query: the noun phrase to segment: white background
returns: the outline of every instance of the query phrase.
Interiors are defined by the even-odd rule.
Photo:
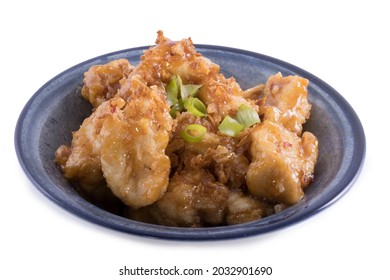
[[[127,279],[118,275],[118,270],[124,266],[200,268],[209,269],[213,266],[271,266],[274,272],[270,279],[389,279],[388,261],[390,248],[389,213],[389,136],[389,39],[389,9],[384,1],[227,1],[64,1],[2,1],[0,5],[0,36],[1,122],[0,169],[1,175],[0,218],[0,279]],[[353,107],[363,123],[367,140],[367,153],[364,167],[358,179],[349,192],[331,207],[310,219],[288,228],[264,235],[235,240],[212,242],[179,242],[147,239],[110,230],[85,221],[58,207],[37,191],[24,174],[16,158],[13,139],[15,125],[22,108],[29,99],[46,81],[75,64],[96,56],[121,49],[153,44],[158,29],[162,29],[168,37],[177,40],[190,36],[195,43],[221,45],[249,50],[275,57],[296,65],[316,75],[339,91]],[[185,279],[185,277],[167,277],[164,279]],[[242,279],[232,276],[227,279]]]

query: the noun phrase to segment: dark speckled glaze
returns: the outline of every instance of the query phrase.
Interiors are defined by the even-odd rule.
[[[283,75],[295,74],[310,79],[309,92],[309,99],[313,106],[310,119],[304,127],[315,134],[319,141],[319,158],[316,166],[314,182],[307,188],[305,198],[295,205],[279,213],[257,221],[241,225],[195,229],[168,227],[136,222],[107,212],[91,204],[78,195],[64,178],[54,162],[54,153],[59,145],[71,142],[71,132],[77,130],[83,119],[91,113],[91,105],[80,96],[80,90],[82,86],[83,74],[92,65],[105,63],[114,59],[125,58],[136,65],[145,47],[123,50],[98,57],[79,64],[63,72],[49,81],[33,95],[21,113],[15,131],[15,147],[21,166],[34,185],[46,196],[57,204],[78,216],[98,224],[117,230],[142,236],[181,240],[207,240],[246,237],[271,231],[292,225],[314,215],[329,206],[344,194],[356,179],[364,160],[365,152],[365,138],[362,126],[355,112],[342,96],[320,79],[301,69],[285,62],[256,53],[224,47],[204,45],[197,45],[197,50],[221,66],[221,71],[228,77],[233,75],[244,89],[266,81],[267,77],[280,71]]]

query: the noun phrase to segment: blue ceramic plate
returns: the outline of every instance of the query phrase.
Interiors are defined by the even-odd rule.
[[[133,64],[137,64],[146,47],[135,48],[111,53],[86,61],[67,70],[52,79],[36,92],[22,111],[16,127],[15,136],[15,145],[20,164],[31,181],[42,193],[57,204],[78,216],[98,224],[117,230],[147,237],[155,237],[168,239],[199,240],[238,238],[268,232],[292,225],[314,215],[329,206],[344,194],[355,180],[361,168],[365,154],[365,138],[362,126],[355,112],[342,96],[331,87],[315,76],[297,67],[274,58],[242,50],[224,47],[205,45],[197,45],[197,50],[205,56],[221,66],[221,71],[228,77],[233,75],[244,89],[266,81],[267,77],[280,71],[283,75],[298,75],[309,79],[309,99],[312,104],[311,118],[305,125],[306,129],[314,133],[319,141],[319,156],[315,171],[315,180],[306,190],[306,197],[295,205],[279,213],[254,222],[238,225],[195,229],[160,226],[133,221],[108,212],[88,202],[79,195],[64,178],[54,162],[54,152],[60,145],[71,141],[71,132],[77,130],[83,119],[91,113],[90,104],[79,95],[83,80],[83,73],[96,64],[102,64],[115,59],[126,58]]]

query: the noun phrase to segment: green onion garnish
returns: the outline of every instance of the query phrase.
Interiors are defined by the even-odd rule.
[[[183,85],[181,78],[177,75],[173,75],[169,83],[166,87],[167,99],[168,104],[171,108],[170,113],[173,118],[175,118],[178,112],[182,112],[185,108],[190,111],[193,115],[198,116],[206,116],[206,107],[199,99],[193,100],[199,89],[203,85],[199,85],[191,84]],[[185,107],[183,103],[188,100],[189,98],[192,102],[186,102]]]
[[[196,95],[199,89],[202,85],[188,84],[186,85],[181,85],[180,90],[180,94],[183,101],[187,99],[188,98],[192,97]]]
[[[260,122],[260,120],[259,116],[255,110],[247,105],[243,104],[241,104],[238,111],[236,115],[236,120],[246,128],[251,126],[255,124]]]
[[[188,99],[184,100],[184,108],[193,115],[195,116],[202,117],[207,115],[207,111],[206,107],[202,101],[197,98],[193,97],[189,97]]]
[[[171,107],[178,102],[179,91],[181,82],[179,79],[180,79],[178,76],[174,75],[171,79],[169,83],[166,88],[167,96],[167,101],[170,107]]]
[[[223,133],[230,136],[235,137],[244,129],[244,126],[234,119],[229,116],[225,116],[225,117],[219,126],[218,129]]]
[[[186,126],[184,130],[181,133],[181,137],[188,142],[194,143],[199,142],[200,142],[207,131],[206,127],[203,126],[198,124],[191,124],[187,126]]]
[[[178,100],[178,102],[172,105],[169,114],[170,112],[170,114],[172,118],[176,118],[177,113],[178,113],[182,112],[184,108],[182,100]]]

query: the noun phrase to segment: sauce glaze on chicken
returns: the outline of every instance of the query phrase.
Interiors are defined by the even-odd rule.
[[[191,39],[185,39],[177,42],[169,40],[159,30],[156,44],[144,52],[138,65],[132,65],[125,59],[115,60],[103,65],[92,66],[84,75],[83,97],[92,104],[93,110],[90,116],[83,121],[79,130],[74,132],[70,146],[62,145],[56,150],[55,159],[64,175],[84,197],[97,205],[115,213],[135,220],[163,225],[185,227],[199,227],[229,225],[253,221],[273,214],[298,202],[304,195],[304,189],[313,179],[314,168],[318,155],[318,141],[312,133],[303,130],[302,126],[310,116],[311,105],[308,101],[308,80],[297,76],[283,76],[279,73],[269,77],[265,84],[260,84],[244,91],[233,77],[226,77],[220,73],[220,67],[196,51]],[[173,77],[179,77],[183,85],[200,85],[196,96],[206,107],[207,113],[200,116],[183,109],[172,114],[172,108],[167,99],[167,87]],[[243,105],[259,116],[259,122],[243,129],[236,136],[231,136],[218,129],[225,117],[234,118]],[[200,139],[194,142],[183,139],[183,130],[194,123],[208,129]]]

